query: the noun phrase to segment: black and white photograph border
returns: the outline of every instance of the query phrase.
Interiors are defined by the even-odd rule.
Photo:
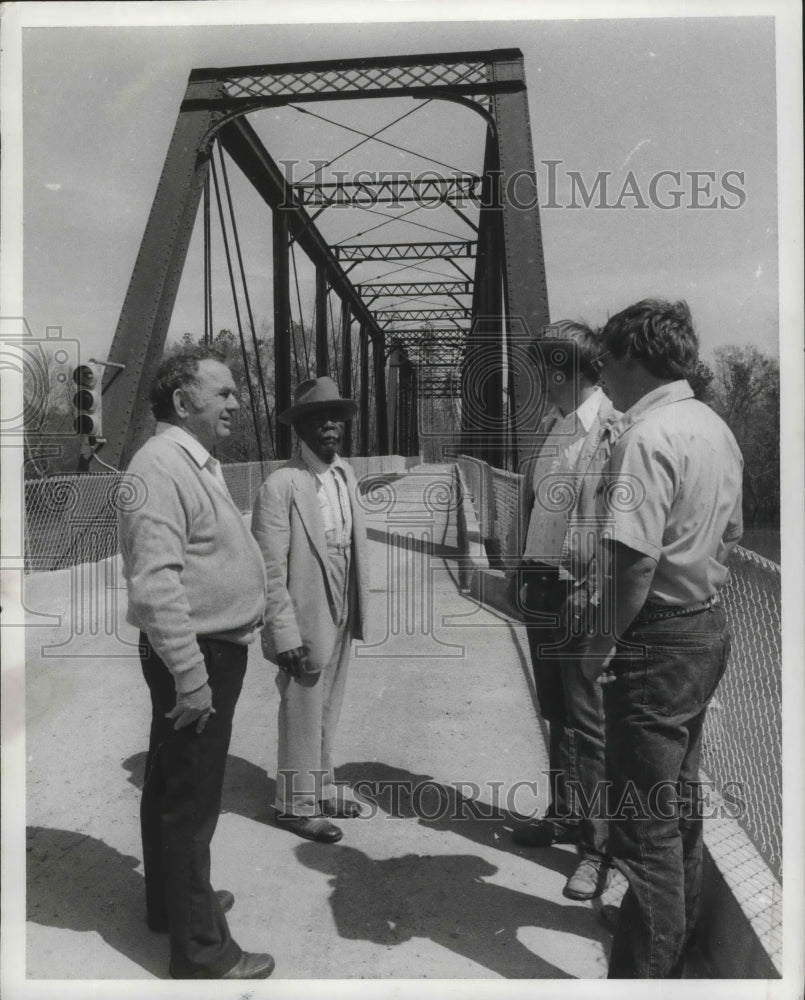
[[[803,645],[803,218],[801,9],[795,2],[636,3],[380,0],[372,2],[9,3],[0,9],[0,293],[2,517],[2,918],[0,992],[11,1000],[44,997],[551,996],[559,987],[570,996],[688,996],[699,991],[737,997],[802,997],[805,984],[805,808],[802,791]],[[92,367],[106,387],[154,200],[191,72],[203,69],[521,50],[534,174],[513,179],[504,195],[535,218],[544,312],[602,327],[611,315],[645,297],[687,300],[700,341],[701,374],[715,392],[737,363],[775,373],[779,395],[779,474],[773,494],[758,497],[725,599],[740,669],[711,702],[704,741],[705,843],[704,923],[693,983],[607,983],[610,934],[603,917],[626,889],[619,872],[601,898],[581,904],[562,896],[575,848],[523,849],[512,842],[510,819],[542,814],[550,796],[547,729],[539,716],[525,633],[505,599],[501,552],[518,471],[491,468],[512,442],[487,413],[478,412],[472,460],[443,429],[462,420],[444,376],[429,401],[421,390],[414,445],[390,404],[386,459],[354,458],[372,551],[372,639],[355,650],[337,744],[336,779],[360,802],[365,816],[345,822],[340,845],[303,843],[274,820],[278,696],[272,668],[255,641],[234,721],[220,821],[211,847],[215,885],[233,890],[232,933],[245,950],[274,953],[277,971],[265,983],[168,982],[168,939],[146,929],[139,813],[150,715],[110,512],[138,502],[136,483],[117,481],[103,504],[94,496],[91,476],[67,476],[85,456],[72,425],[70,373],[81,364]],[[439,175],[484,172],[484,119],[458,102],[437,101],[411,117],[409,97],[263,107],[248,119],[289,182],[332,177],[334,161],[365,200],[361,209],[309,207],[335,247],[386,238],[388,245],[471,236],[477,203],[439,200]],[[168,346],[251,327],[257,358],[274,325],[271,213],[225,164],[222,151],[207,211],[193,216],[167,328]],[[289,284],[293,348],[314,356],[317,324],[333,337],[329,364],[352,367],[351,388],[358,402],[351,454],[377,433],[375,373],[361,370],[359,316],[346,319],[354,353],[344,351],[344,321],[300,253]],[[425,273],[446,284],[433,315],[401,314],[392,343],[435,372],[457,365],[450,330],[471,314],[457,280],[471,268],[431,259]],[[271,469],[279,439],[239,417],[224,467],[228,489],[246,516],[259,486],[257,453]],[[103,400],[108,445],[93,456],[97,472],[121,469],[148,433],[143,381],[134,396]],[[92,562],[65,556],[65,513],[93,500]],[[390,174],[435,196],[413,220],[380,201]],[[355,284],[409,269],[393,255],[371,273],[338,251]],[[244,414],[265,386],[234,366]],[[480,370],[475,384],[481,411],[504,382]],[[245,259],[222,254],[238,207]],[[401,401],[405,366],[391,349],[387,381]],[[404,335],[423,319],[446,355]],[[765,408],[755,410],[753,447],[762,451]],[[241,266],[239,292],[224,305],[231,274]],[[512,343],[528,319],[507,316]],[[760,681],[751,666],[764,656],[772,666]],[[529,401],[514,373],[512,398]],[[370,406],[357,398],[371,384]]]

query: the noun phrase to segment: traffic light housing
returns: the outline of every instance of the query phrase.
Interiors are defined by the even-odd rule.
[[[101,378],[95,370],[88,365],[79,365],[74,369],[72,377],[76,387],[72,400],[74,415],[73,425],[77,434],[95,437],[102,437],[102,389]]]

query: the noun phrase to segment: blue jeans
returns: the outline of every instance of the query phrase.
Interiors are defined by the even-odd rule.
[[[608,978],[673,978],[682,975],[685,949],[696,922],[700,898],[703,821],[698,783],[702,730],[708,704],[724,672],[730,647],[724,610],[718,606],[690,615],[634,627],[627,632],[610,667],[616,679],[604,688],[606,720],[606,768],[609,785],[609,852],[630,884],[621,906],[610,957]]]
[[[526,597],[522,612],[526,624],[540,714],[547,720],[549,731],[549,763],[551,774],[551,802],[546,816],[578,826],[578,846],[582,854],[601,855],[605,853],[607,826],[601,794],[604,783],[604,713],[601,685],[584,677],[577,652],[582,648],[568,635],[565,627],[545,625],[544,618],[546,614],[559,616],[571,590],[570,584],[557,578],[546,580],[541,572],[525,570],[522,575],[526,586]]]

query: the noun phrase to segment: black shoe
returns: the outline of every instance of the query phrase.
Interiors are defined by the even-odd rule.
[[[577,825],[565,823],[559,820],[539,819],[514,828],[512,837],[513,841],[520,846],[533,847],[548,847],[554,844],[567,844],[576,842],[578,835]]]
[[[280,813],[276,816],[280,828],[286,829],[306,839],[323,843],[334,843],[340,840],[343,835],[342,829],[330,822],[323,816],[298,816]]]
[[[321,813],[325,816],[335,818],[346,819],[362,817],[362,810],[359,804],[352,800],[341,800],[331,799],[319,803]]]
[[[234,895],[227,890],[217,890],[215,893],[221,906],[223,912],[226,913],[230,911],[234,905],[235,899]],[[167,921],[158,921],[160,922],[148,920],[147,925],[150,930],[157,933],[166,933],[170,930]]]
[[[171,973],[171,978],[176,979],[264,979],[269,977],[275,968],[274,958],[269,954],[243,952],[237,962],[227,972],[214,974],[202,968],[199,969],[191,975],[182,976]]]
[[[274,970],[275,966],[274,958],[269,954],[252,953],[244,952],[238,962],[226,973],[218,978],[225,979],[264,979],[269,977]]]

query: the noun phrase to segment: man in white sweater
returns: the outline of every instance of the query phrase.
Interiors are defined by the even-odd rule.
[[[150,394],[158,432],[135,455],[127,471],[143,501],[120,514],[120,540],[129,599],[128,622],[140,628],[142,670],[151,694],[152,718],[141,805],[141,823],[148,926],[170,934],[170,976],[179,979],[266,979],[275,967],[271,955],[244,953],[231,936],[224,913],[235,903],[231,893],[211,889],[209,845],[217,824],[233,716],[246,669],[247,649],[261,623],[265,600],[265,576],[262,556],[227,490],[219,464],[209,451],[230,433],[232,415],[239,407],[231,371],[214,351],[197,346],[163,359]]]

